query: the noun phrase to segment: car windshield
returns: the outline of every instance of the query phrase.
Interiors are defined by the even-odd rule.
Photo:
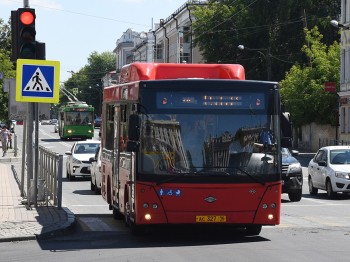
[[[78,144],[76,145],[74,150],[74,154],[95,154],[97,149],[99,148],[100,144],[98,143],[86,143],[82,144]]]
[[[339,149],[335,150],[331,150],[330,153],[330,163],[332,164],[341,165],[346,164],[350,164],[350,150],[348,149]]]

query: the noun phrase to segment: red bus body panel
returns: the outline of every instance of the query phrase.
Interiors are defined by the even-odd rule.
[[[128,83],[143,80],[163,80],[168,79],[191,78],[218,79],[228,79],[245,80],[245,74],[244,69],[241,65],[235,64],[187,64],[165,63],[134,63],[123,67],[121,70],[120,79],[120,83]]]
[[[191,224],[196,223],[196,216],[207,215],[213,215],[226,216],[226,224],[252,224],[275,225],[280,223],[280,219],[281,183],[267,184],[264,186],[260,184],[171,184],[156,186],[145,183],[136,183],[136,224]],[[160,190],[167,192],[174,191],[173,195],[159,195]],[[145,220],[145,214],[151,214],[152,220]],[[204,201],[209,197],[216,199],[212,202]],[[182,193],[179,195],[175,195],[175,189]],[[269,214],[273,214],[273,219],[268,219]],[[148,203],[148,207],[144,208],[144,203]],[[153,204],[157,204],[158,208],[153,208]],[[262,208],[263,204],[267,205],[266,209]]]

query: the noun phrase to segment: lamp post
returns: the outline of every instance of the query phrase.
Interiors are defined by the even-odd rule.
[[[259,53],[266,61],[267,71],[267,80],[270,81],[271,79],[271,56],[270,47],[269,47],[265,49],[258,49],[245,47],[244,45],[238,45],[238,49],[242,50],[255,51]]]
[[[350,23],[344,23],[346,24],[339,23],[339,22],[335,20],[331,20],[330,22],[332,26],[336,27],[337,28],[349,29],[350,25]]]

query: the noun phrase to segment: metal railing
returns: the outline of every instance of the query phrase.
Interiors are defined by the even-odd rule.
[[[319,148],[326,146],[337,145],[350,145],[350,141],[343,140],[327,139],[321,139],[320,137],[319,142]]]
[[[22,185],[24,185],[26,179],[28,181],[27,186],[27,192],[24,192],[24,186],[22,187],[23,191],[22,195],[23,197],[27,196],[27,205],[35,204],[38,202],[46,204],[46,206],[50,205],[57,206],[60,210],[62,207],[62,178],[63,156],[46,148],[42,146],[39,146],[38,169],[38,173],[36,178],[29,178],[25,179],[22,175]],[[27,169],[26,165],[24,168]]]

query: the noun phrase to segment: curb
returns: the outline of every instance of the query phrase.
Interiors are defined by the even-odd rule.
[[[42,233],[35,236],[37,240],[38,239],[41,240],[64,235],[74,230],[76,223],[75,217],[74,213],[73,213],[66,208],[63,207],[62,209],[63,209],[67,216],[67,221],[62,225],[58,228],[53,230],[50,230],[47,232]]]

